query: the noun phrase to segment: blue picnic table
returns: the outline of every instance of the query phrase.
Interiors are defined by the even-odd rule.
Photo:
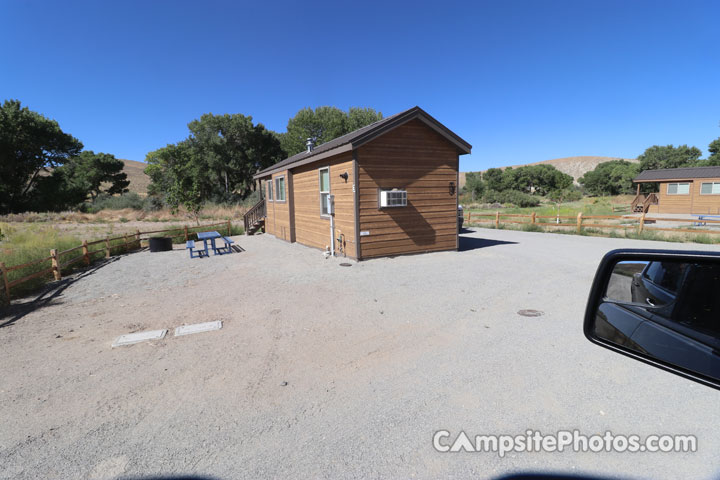
[[[202,240],[204,244],[204,250],[207,257],[209,254],[208,241],[210,241],[212,248],[214,254],[217,255],[216,239],[221,237],[220,233],[216,231],[211,231],[207,232],[200,232],[197,234],[198,240]]]
[[[204,248],[201,250],[195,250],[195,244],[192,240],[187,242],[186,248],[189,249],[191,258],[193,257],[193,252],[199,252],[200,257],[205,256],[209,256],[209,251],[208,242],[209,242],[214,254],[219,255],[227,253],[232,253],[231,245],[234,243],[231,238],[222,236],[218,231],[211,231],[207,232],[200,232],[197,234],[198,240],[203,240]],[[225,244],[223,247],[218,247],[215,242],[218,238],[222,239]]]
[[[706,226],[707,222],[702,221],[705,220],[716,220],[720,219],[720,216],[716,215],[698,215],[698,220],[700,220],[694,224],[697,226]]]

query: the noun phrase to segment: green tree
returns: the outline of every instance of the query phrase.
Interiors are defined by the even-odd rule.
[[[483,174],[483,178],[485,182],[486,188],[488,190],[499,192],[505,190],[506,186],[504,180],[504,171],[499,168],[490,168]]]
[[[549,192],[555,190],[564,190],[570,188],[574,182],[572,177],[558,170],[553,165],[541,164],[520,167],[514,170],[508,169],[504,172],[507,177],[506,184],[510,189],[526,192],[534,194],[545,195]]]
[[[482,179],[482,172],[467,172],[465,178],[465,191],[471,194],[471,198],[473,202],[482,197],[485,190],[485,184]]]
[[[281,160],[285,155],[276,136],[261,124],[254,125],[251,117],[239,114],[221,115],[206,114],[189,124],[190,135],[186,140],[149,153],[146,158],[148,165],[145,171],[151,178],[149,193],[164,197],[172,206],[197,201],[233,201],[244,198],[252,192],[253,184],[252,177],[254,173]]]
[[[70,158],[80,153],[83,147],[82,143],[72,136],[63,132],[57,122],[49,119],[38,113],[21,106],[21,102],[17,100],[6,100],[0,108],[0,213],[4,213],[22,211],[29,203],[41,174],[63,164]]]
[[[308,107],[298,111],[296,115],[288,121],[286,133],[280,134],[283,149],[289,157],[306,150],[306,142],[308,138],[313,138],[316,146],[375,122],[383,118],[381,113],[369,108],[351,107],[347,113],[335,107],[321,106],[313,110]]]
[[[720,137],[711,142],[708,147],[709,154],[708,158],[699,163],[703,166],[720,166]]]
[[[101,194],[113,195],[127,192],[130,183],[127,179],[127,174],[123,172],[124,162],[115,158],[112,154],[96,153],[92,151],[83,151],[77,156],[72,158],[58,169],[65,177],[70,188],[75,190],[82,191],[87,197],[88,193],[93,200]]]
[[[577,180],[586,190],[591,195],[598,196],[609,195],[630,194],[635,193],[632,180],[639,174],[639,165],[625,160],[615,160],[604,162],[597,165],[594,170],[587,172]]]
[[[693,167],[698,165],[698,161],[702,153],[698,148],[685,145],[681,145],[675,148],[673,145],[661,146],[655,145],[645,150],[645,152],[638,157],[641,171],[648,170],[688,167]]]

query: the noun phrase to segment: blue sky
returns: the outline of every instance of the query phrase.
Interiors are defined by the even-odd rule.
[[[473,145],[473,155],[461,157],[461,170],[467,171],[576,155],[635,157],[652,144],[690,144],[706,150],[709,142],[720,135],[720,2],[604,1],[389,2],[234,2],[126,1],[51,2],[3,0],[0,4],[0,99],[16,98],[34,110],[58,121],[63,129],[80,139],[87,148],[142,162],[147,152],[187,137],[187,123],[205,113],[242,113],[276,131],[284,131],[288,120],[303,106],[371,106],[387,116],[418,104]]]

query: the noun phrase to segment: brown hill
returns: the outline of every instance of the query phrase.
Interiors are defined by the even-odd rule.
[[[586,172],[594,170],[598,164],[614,160],[625,160],[631,162],[637,162],[637,159],[625,159],[617,157],[591,156],[576,156],[553,159],[533,163],[513,165],[512,168],[517,168],[522,166],[531,165],[549,164],[561,171],[572,176],[575,182]],[[460,172],[460,179],[459,181],[461,189],[465,184],[465,176],[466,172]],[[504,169],[509,167],[499,167]]]
[[[130,184],[128,188],[131,192],[135,192],[142,196],[146,196],[148,187],[150,183],[150,178],[144,173],[144,169],[147,167],[147,163],[129,160],[122,160],[125,164],[123,171],[126,173]]]

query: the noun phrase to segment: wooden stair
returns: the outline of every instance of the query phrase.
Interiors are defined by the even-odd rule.
[[[265,199],[262,199],[248,210],[243,216],[244,222],[245,235],[252,235],[262,228],[264,232],[266,212],[266,206]]]
[[[651,205],[655,205],[659,204],[659,199],[656,193],[650,193],[647,197],[641,194],[637,195],[631,204],[631,211],[637,213],[647,213]]]

